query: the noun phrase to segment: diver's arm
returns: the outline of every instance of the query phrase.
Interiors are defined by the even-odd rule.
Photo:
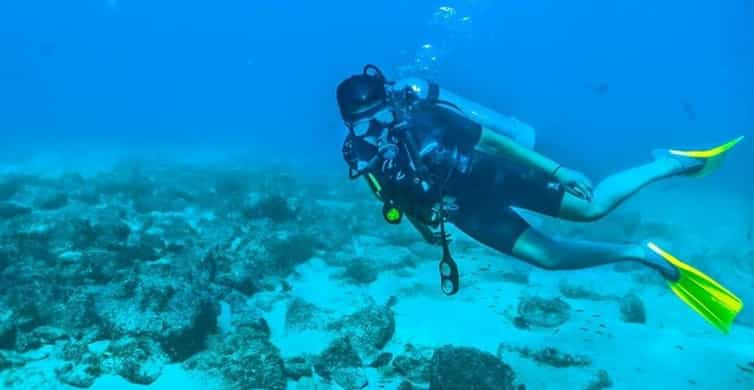
[[[560,166],[557,162],[531,149],[522,146],[512,139],[493,130],[483,126],[480,140],[475,148],[489,154],[499,156],[508,159],[525,166],[533,168],[545,174],[554,175]]]
[[[429,102],[440,102],[444,101],[456,106],[472,121],[482,127],[481,135],[476,143],[475,148],[491,154],[511,159],[526,166],[532,167],[548,175],[552,179],[562,183],[567,191],[581,198],[591,200],[593,193],[591,181],[584,175],[577,171],[563,167],[554,161],[534,151],[535,135],[533,128],[511,117],[505,116],[446,90],[441,88],[436,84],[417,78],[408,78],[398,81],[393,87],[394,98],[406,98]]]
[[[591,180],[583,174],[577,171],[562,166],[549,158],[519,144],[508,137],[487,128],[483,127],[481,136],[476,148],[477,149],[490,154],[510,159],[520,164],[531,167],[547,175],[550,179],[563,184],[566,191],[580,198],[590,201],[593,197],[593,186]]]

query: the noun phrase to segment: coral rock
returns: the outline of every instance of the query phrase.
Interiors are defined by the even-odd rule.
[[[643,302],[641,300],[636,294],[629,294],[622,298],[619,302],[620,305],[621,319],[626,322],[631,323],[640,323],[642,324],[646,322],[646,314]]]
[[[519,302],[518,310],[518,314],[525,324],[541,327],[550,328],[559,326],[566,322],[570,317],[570,305],[559,298],[551,299],[547,299],[539,297],[526,297]]]
[[[8,202],[0,202],[0,220],[7,219],[12,219],[21,216],[30,214],[32,210],[28,207],[16,203]]]
[[[349,338],[355,349],[362,358],[370,357],[378,353],[388,342],[392,337],[395,331],[395,324],[394,313],[389,307],[385,306],[372,305],[333,323],[328,326],[329,329],[337,331],[340,334]]]
[[[362,360],[352,346],[348,338],[340,338],[333,341],[327,349],[321,353],[314,363],[314,368],[317,374],[328,380],[332,379],[334,371],[345,368],[362,366]]]
[[[471,348],[446,346],[436,350],[432,358],[430,376],[430,390],[466,390],[470,389],[481,390],[513,390],[514,373],[510,367],[493,355]]]
[[[155,381],[161,373],[163,365],[167,363],[169,359],[166,354],[162,351],[158,343],[153,340],[146,338],[131,338],[129,337],[110,344],[106,353],[110,356],[107,363],[113,371],[127,380],[132,383],[147,385]]]
[[[393,359],[392,366],[397,373],[409,381],[416,383],[428,383],[431,378],[431,372],[432,356],[434,351],[430,348],[417,348],[408,344],[403,354],[397,356]]]

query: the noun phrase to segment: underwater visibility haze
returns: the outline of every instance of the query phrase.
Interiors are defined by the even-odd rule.
[[[440,1],[190,1],[90,0],[70,2],[4,0],[0,4],[0,387],[10,389],[667,389],[754,389],[754,62],[754,4],[749,1],[462,0]]]

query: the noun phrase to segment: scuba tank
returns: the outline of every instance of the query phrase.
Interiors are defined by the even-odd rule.
[[[403,106],[410,107],[414,106],[419,102],[437,103],[451,107],[457,110],[469,119],[487,128],[507,136],[526,148],[533,149],[536,142],[536,132],[532,127],[513,117],[502,114],[440,87],[435,83],[415,77],[409,77],[397,81],[392,84],[390,93],[395,101],[401,101]]]

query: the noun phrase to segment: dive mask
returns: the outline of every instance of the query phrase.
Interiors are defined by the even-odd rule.
[[[361,119],[349,124],[349,126],[353,132],[354,135],[358,137],[363,137],[372,134],[378,133],[382,130],[390,127],[395,124],[396,120],[394,112],[388,107],[385,107],[368,117]]]

